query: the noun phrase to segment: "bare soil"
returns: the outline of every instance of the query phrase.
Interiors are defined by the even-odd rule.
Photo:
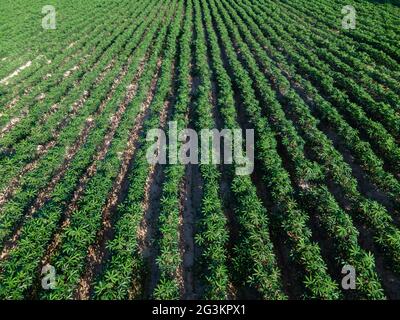
[[[31,66],[32,62],[33,61],[28,61],[28,62],[18,68],[12,73],[6,77],[0,80],[0,84],[3,84],[8,85],[10,80],[14,77],[16,76],[25,69]]]

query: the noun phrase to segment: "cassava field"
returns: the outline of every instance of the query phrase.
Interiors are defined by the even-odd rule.
[[[400,299],[400,5],[397,1],[344,0],[0,0],[0,299],[225,299]],[[192,155],[192,136],[180,137],[174,147],[170,133],[186,129],[199,134],[204,129],[243,133],[243,140],[233,139],[234,150],[255,158],[250,172],[239,174],[243,164],[239,160],[203,163],[149,161],[148,153]],[[200,146],[197,156],[211,155],[212,143]],[[168,142],[148,137],[155,129],[166,134]],[[248,133],[254,133],[254,142],[247,149]],[[224,136],[220,143],[232,140]]]

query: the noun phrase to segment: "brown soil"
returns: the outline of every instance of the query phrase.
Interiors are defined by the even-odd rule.
[[[201,198],[202,180],[200,174],[198,165],[190,164],[186,166],[185,179],[182,189],[182,202],[183,209],[182,213],[181,236],[181,241],[182,245],[181,249],[182,255],[183,291],[183,299],[190,299],[188,300],[196,299],[197,295],[194,278],[195,256],[196,248],[194,240],[196,215],[198,216],[197,212],[201,206]]]
[[[63,75],[64,79],[68,77],[75,71],[79,69],[79,65],[75,65],[75,66],[66,71]]]
[[[159,271],[156,263],[156,259],[158,251],[155,240],[157,236],[158,227],[157,223],[160,211],[160,201],[162,193],[162,186],[165,176],[164,170],[162,165],[157,164],[150,169],[149,177],[146,182],[145,193],[145,197],[143,203],[144,214],[139,226],[137,234],[139,251],[140,255],[146,260],[148,273],[146,271],[145,276],[143,290],[143,297],[150,298],[157,284],[159,277]],[[175,103],[175,97],[170,93],[169,97],[165,102],[160,117],[160,128],[165,130],[167,121],[171,116],[173,109],[172,107]],[[172,83],[175,79],[177,70],[174,62],[171,69],[172,77]],[[131,292],[132,296],[135,291],[136,284],[133,284]]]
[[[199,173],[198,166],[190,164],[185,166],[185,175],[180,187],[180,221],[179,225],[180,243],[180,250],[182,261],[181,267],[177,270],[177,275],[178,283],[180,283],[181,295],[184,299],[196,299],[194,284],[195,245],[194,241],[196,208],[200,208],[201,204],[201,194],[194,195],[194,188],[196,187],[201,189],[202,183],[201,177]],[[194,96],[197,92],[200,82],[200,78],[189,75],[190,92],[191,98],[190,97],[189,109],[186,118],[189,125],[188,126],[193,129],[193,124],[189,121],[195,117],[193,117],[194,111]],[[193,71],[193,62],[190,65],[191,74]],[[197,170],[197,174],[195,176],[195,169]]]
[[[20,99],[20,97],[18,96],[14,98],[13,99],[8,105],[6,105],[5,109],[8,110],[6,109],[11,109],[17,104]]]
[[[143,296],[149,298],[156,286],[159,276],[158,269],[156,263],[157,249],[154,242],[157,231],[157,224],[160,208],[160,200],[162,192],[162,184],[164,180],[164,173],[162,165],[157,164],[157,165],[151,167],[145,188],[145,195],[143,203],[143,210],[144,214],[139,226],[137,234],[138,240],[139,253],[147,262],[149,271],[146,275],[148,279],[145,279],[144,284]],[[170,107],[173,103],[172,99],[168,99],[164,104],[160,117],[160,128],[165,129],[167,120],[171,115],[172,108]],[[175,73],[175,67],[173,67],[171,72]]]
[[[28,61],[28,62],[18,68],[12,73],[8,76],[0,80],[0,84],[3,84],[8,85],[10,80],[14,77],[16,76],[25,69],[31,66],[32,62],[33,61]]]

